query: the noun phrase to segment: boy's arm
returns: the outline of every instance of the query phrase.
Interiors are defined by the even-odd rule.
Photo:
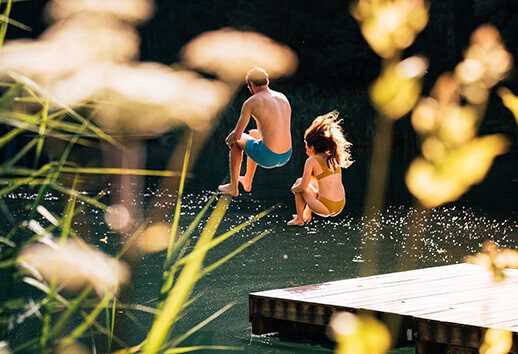
[[[249,99],[245,101],[242,107],[240,116],[233,131],[229,134],[226,140],[227,145],[230,146],[239,140],[245,129],[249,123],[251,115],[251,111],[252,101]]]
[[[300,183],[299,184],[295,184],[291,189],[293,193],[301,193],[307,189],[313,173],[313,166],[314,166],[312,158],[308,158],[305,163],[303,175]]]

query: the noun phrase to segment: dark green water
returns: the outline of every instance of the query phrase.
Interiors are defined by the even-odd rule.
[[[328,351],[324,348],[279,341],[275,338],[251,337],[248,319],[248,293],[263,290],[295,286],[356,277],[361,274],[373,274],[461,262],[465,255],[477,252],[485,239],[492,239],[507,247],[518,247],[516,230],[518,222],[514,213],[497,217],[481,210],[457,206],[439,208],[427,214],[405,206],[389,207],[374,220],[368,220],[352,207],[348,207],[340,216],[332,219],[317,218],[304,228],[288,228],[285,224],[294,207],[282,201],[279,207],[266,217],[209,252],[205,264],[210,264],[265,230],[272,230],[268,236],[240,254],[199,282],[196,291],[197,300],[189,307],[175,329],[175,333],[181,334],[230,302],[236,302],[231,309],[187,340],[184,345],[227,345],[240,347],[249,352],[260,353],[295,353]],[[165,256],[163,252],[144,256],[135,263],[131,287],[126,294],[123,302],[153,306],[157,298],[161,276],[161,267]],[[92,244],[108,251],[119,245],[118,236],[107,228],[101,212],[91,210],[76,220],[75,229]],[[232,202],[220,228],[221,233],[247,220],[253,215],[275,204],[274,198],[256,197],[262,193],[253,193],[238,197]],[[153,316],[135,311],[129,313],[120,311],[117,322],[116,335],[129,344],[137,344],[144,338]],[[183,228],[202,207],[212,193],[209,191],[188,192],[183,199],[182,222]],[[143,206],[158,195],[167,196],[161,208],[169,211],[166,218],[170,220],[175,198],[151,185],[142,192]],[[29,203],[34,196],[31,192],[13,194],[8,199],[15,219],[26,213],[21,206]],[[18,343],[38,333],[38,326],[29,321],[12,332],[9,340]],[[56,195],[48,194],[43,204],[50,209],[58,209],[62,203]],[[367,258],[365,250],[370,247],[377,247],[374,258]],[[108,244],[99,241],[108,235]],[[377,232],[378,219],[381,231]],[[397,352],[413,352],[409,349]],[[415,226],[409,231],[409,225]]]

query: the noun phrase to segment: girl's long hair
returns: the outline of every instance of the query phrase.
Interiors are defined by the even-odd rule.
[[[311,125],[305,132],[304,138],[308,146],[314,148],[316,152],[325,154],[326,165],[333,170],[340,168],[348,168],[352,163],[350,149],[352,145],[344,136],[343,131],[340,125],[343,121],[338,119],[339,115],[338,110],[333,111],[315,118]]]

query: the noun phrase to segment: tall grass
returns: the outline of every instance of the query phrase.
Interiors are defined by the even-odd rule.
[[[237,254],[266,236],[264,232],[211,264],[204,265],[206,253],[268,213],[269,209],[230,230],[218,234],[218,228],[231,201],[229,197],[212,196],[184,231],[181,218],[183,190],[190,176],[189,169],[191,149],[187,147],[181,171],[151,170],[142,168],[100,167],[85,166],[86,161],[73,161],[71,157],[73,150],[80,145],[89,149],[98,149],[104,144],[121,150],[125,139],[110,135],[93,121],[96,111],[96,102],[87,102],[79,111],[60,102],[36,82],[19,73],[9,72],[11,81],[3,83],[3,93],[0,99],[0,123],[7,127],[7,131],[0,139],[0,149],[16,146],[16,153],[0,164],[2,214],[11,221],[10,230],[0,236],[0,264],[3,303],[0,307],[0,323],[2,334],[9,345],[11,333],[28,320],[39,327],[38,335],[10,349],[13,352],[37,352],[48,353],[87,342],[91,335],[104,336],[108,352],[115,345],[125,352],[166,353],[182,353],[205,349],[235,350],[224,346],[180,347],[186,339],[232,307],[232,302],[183,334],[173,330],[186,308],[194,304],[193,292],[199,280]],[[137,224],[125,235],[122,231],[120,236],[126,240],[109,258],[88,246],[87,236],[75,230],[75,223],[80,215],[86,212],[103,214],[113,212],[106,189],[91,197],[81,190],[80,182],[85,175],[109,176],[126,175],[180,179],[172,220],[169,229],[162,280],[162,284],[157,284],[156,305],[151,307],[140,304],[126,304],[120,297],[120,292],[130,289],[118,281],[119,272],[115,271],[114,287],[104,289],[100,283],[90,280],[79,289],[67,290],[67,284],[61,282],[59,274],[71,265],[60,264],[60,253],[69,245],[79,244],[77,257],[81,257],[82,248],[91,254],[116,264],[124,259],[131,266],[136,265],[129,254],[142,252],[137,245],[150,221],[136,219]],[[115,323],[120,320],[119,309],[128,309],[154,315],[147,337],[141,344],[129,343],[115,335]],[[58,267],[49,274],[24,254],[38,245],[44,245],[59,258],[48,261]],[[11,198],[5,198],[14,193],[29,190],[35,198],[24,206],[25,211],[10,216]],[[8,24],[22,25],[8,19],[12,6],[9,0],[0,19],[0,43],[4,42]],[[64,141],[66,145],[58,159],[49,161],[45,148],[56,139]],[[49,211],[44,206],[47,193],[57,195],[63,206]],[[27,141],[21,139],[30,134],[34,136]],[[29,109],[19,110],[18,105],[25,105]],[[197,241],[193,249],[189,247],[196,237]],[[101,350],[92,342],[92,350]],[[197,236],[198,228],[204,230]],[[93,274],[97,265],[91,266]]]

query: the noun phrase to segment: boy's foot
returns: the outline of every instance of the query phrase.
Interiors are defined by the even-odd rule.
[[[293,219],[287,222],[287,225],[292,226],[303,226],[304,224],[304,220],[299,218],[295,216]]]
[[[239,176],[239,182],[242,185],[245,192],[251,192],[252,187],[251,182],[246,180],[244,176]]]
[[[225,194],[233,196],[238,196],[238,190],[233,188],[230,183],[229,184],[225,184],[221,185],[218,186],[218,190],[221,194]]]

